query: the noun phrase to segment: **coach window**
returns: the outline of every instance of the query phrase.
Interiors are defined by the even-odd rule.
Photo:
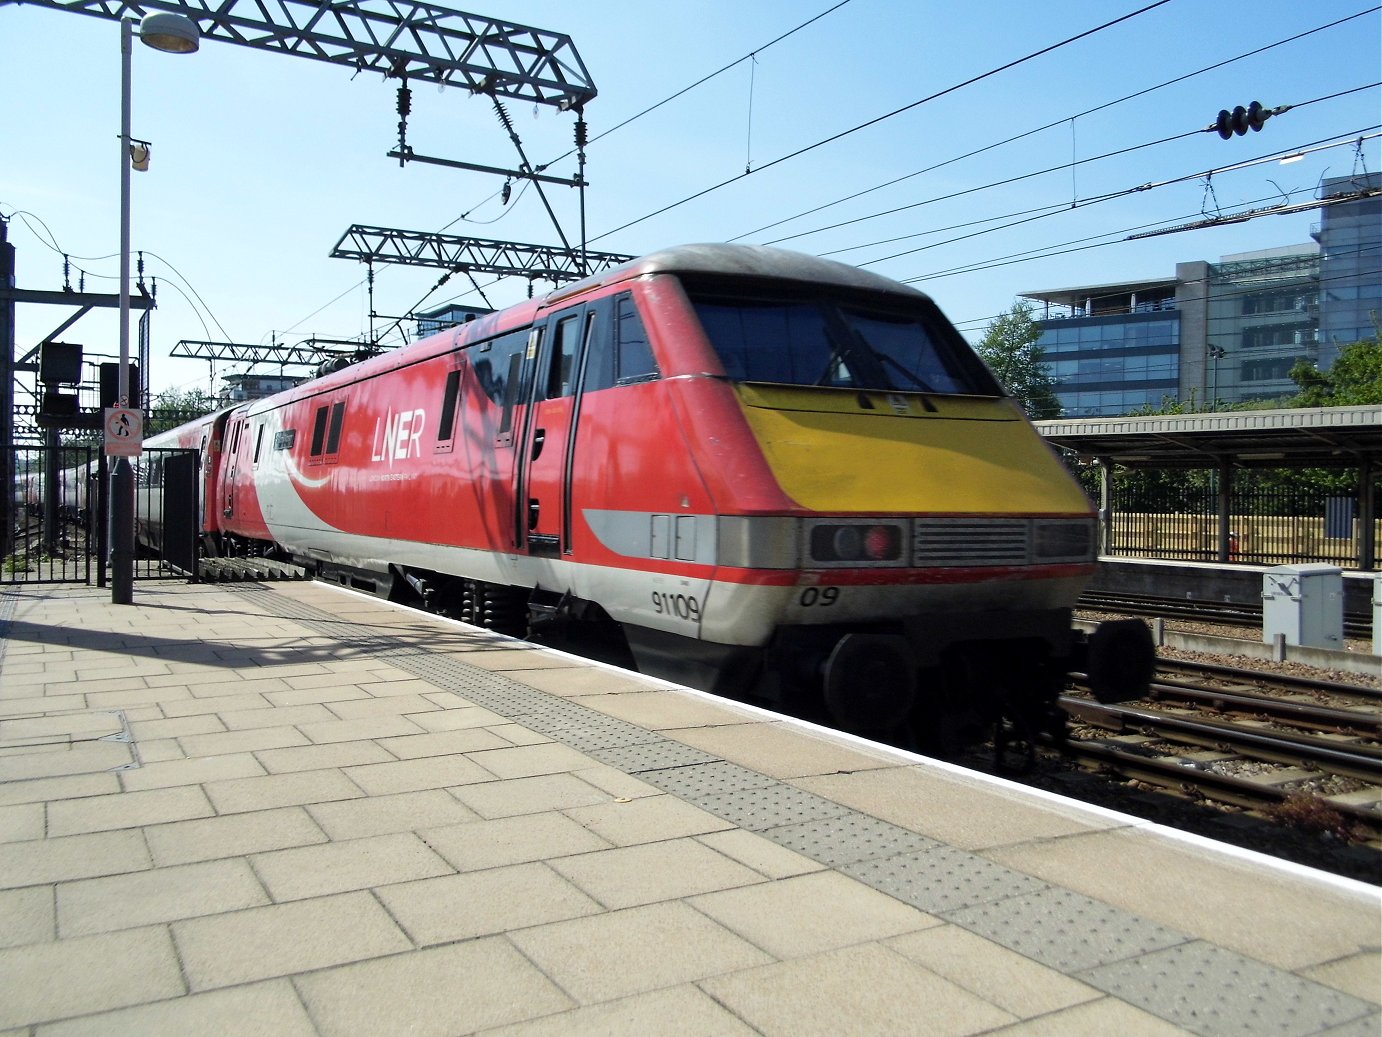
[[[259,463],[264,435],[265,424],[260,423],[257,430],[253,458],[253,464],[256,465]]]
[[[448,452],[452,450],[459,390],[463,369],[459,366],[448,372],[435,446],[436,452]]]
[[[617,363],[616,384],[623,385],[656,379],[658,372],[645,329],[631,296],[625,293],[615,299],[615,332]]]
[[[514,409],[526,400],[530,374],[534,366],[541,346],[542,328],[535,328],[523,333],[525,345],[509,354],[507,368],[503,383],[503,413],[496,437],[496,445],[503,446],[511,445],[513,440]],[[515,336],[506,336],[503,341],[508,341]]]
[[[346,406],[345,401],[334,403],[331,407],[330,422],[325,451],[328,460],[334,460],[339,452],[345,410]]]
[[[544,399],[554,399],[571,395],[574,387],[575,361],[580,339],[579,313],[560,319],[556,326],[551,355],[551,363]]]
[[[325,404],[316,409],[314,416],[314,425],[309,456],[313,458],[320,458],[325,445],[329,409]]]

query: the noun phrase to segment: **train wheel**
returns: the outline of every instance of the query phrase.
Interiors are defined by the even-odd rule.
[[[999,774],[1027,774],[1035,764],[1037,732],[1021,702],[1014,702],[1010,696],[1003,695],[1002,712],[994,723],[993,733],[994,767]]]
[[[911,710],[916,694],[916,664],[904,639],[899,636],[850,633],[841,638],[827,659],[824,670],[824,699],[831,716],[843,729],[855,732],[885,732],[895,729]]]
[[[1100,703],[1113,704],[1145,697],[1155,669],[1156,653],[1150,631],[1144,621],[1132,619],[1102,622],[1090,636],[1087,651],[1086,670],[1091,691]]]

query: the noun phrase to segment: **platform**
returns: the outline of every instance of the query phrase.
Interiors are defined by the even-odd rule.
[[[1378,888],[1328,876],[481,631],[320,584],[200,585],[137,583],[134,606],[112,606],[106,590],[32,586],[0,590],[0,1034],[322,1034],[694,1034],[1315,1035],[1377,1037],[1382,1020],[1382,900]]]

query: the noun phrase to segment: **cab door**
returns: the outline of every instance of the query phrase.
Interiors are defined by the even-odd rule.
[[[517,501],[518,545],[526,544],[529,554],[557,556],[571,552],[571,473],[574,463],[580,404],[580,377],[585,344],[595,317],[594,307],[578,306],[552,315],[543,323],[536,353],[534,375],[526,381],[531,394],[520,445]]]
[[[231,421],[225,433],[223,461],[223,475],[221,491],[223,498],[222,514],[225,519],[233,518],[235,513],[234,504],[234,492],[239,460],[240,439],[244,429],[245,419],[241,416],[236,416]]]

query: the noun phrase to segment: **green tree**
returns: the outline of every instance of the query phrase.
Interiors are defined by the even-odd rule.
[[[1035,420],[1059,417],[1062,409],[1055,392],[1056,382],[1043,358],[1044,350],[1037,345],[1041,331],[1032,315],[1033,309],[1030,303],[1018,301],[1005,313],[995,319],[988,327],[976,350],[1004,386],[1019,402],[1029,417]]]
[[[1296,407],[1319,407],[1382,404],[1382,342],[1375,336],[1344,347],[1328,372],[1321,372],[1306,360],[1298,361],[1290,371],[1290,376],[1300,388],[1300,392],[1288,405]]]
[[[186,422],[215,411],[219,405],[216,399],[202,390],[195,389],[186,391],[166,390],[153,398],[144,433],[146,437],[174,428]]]

